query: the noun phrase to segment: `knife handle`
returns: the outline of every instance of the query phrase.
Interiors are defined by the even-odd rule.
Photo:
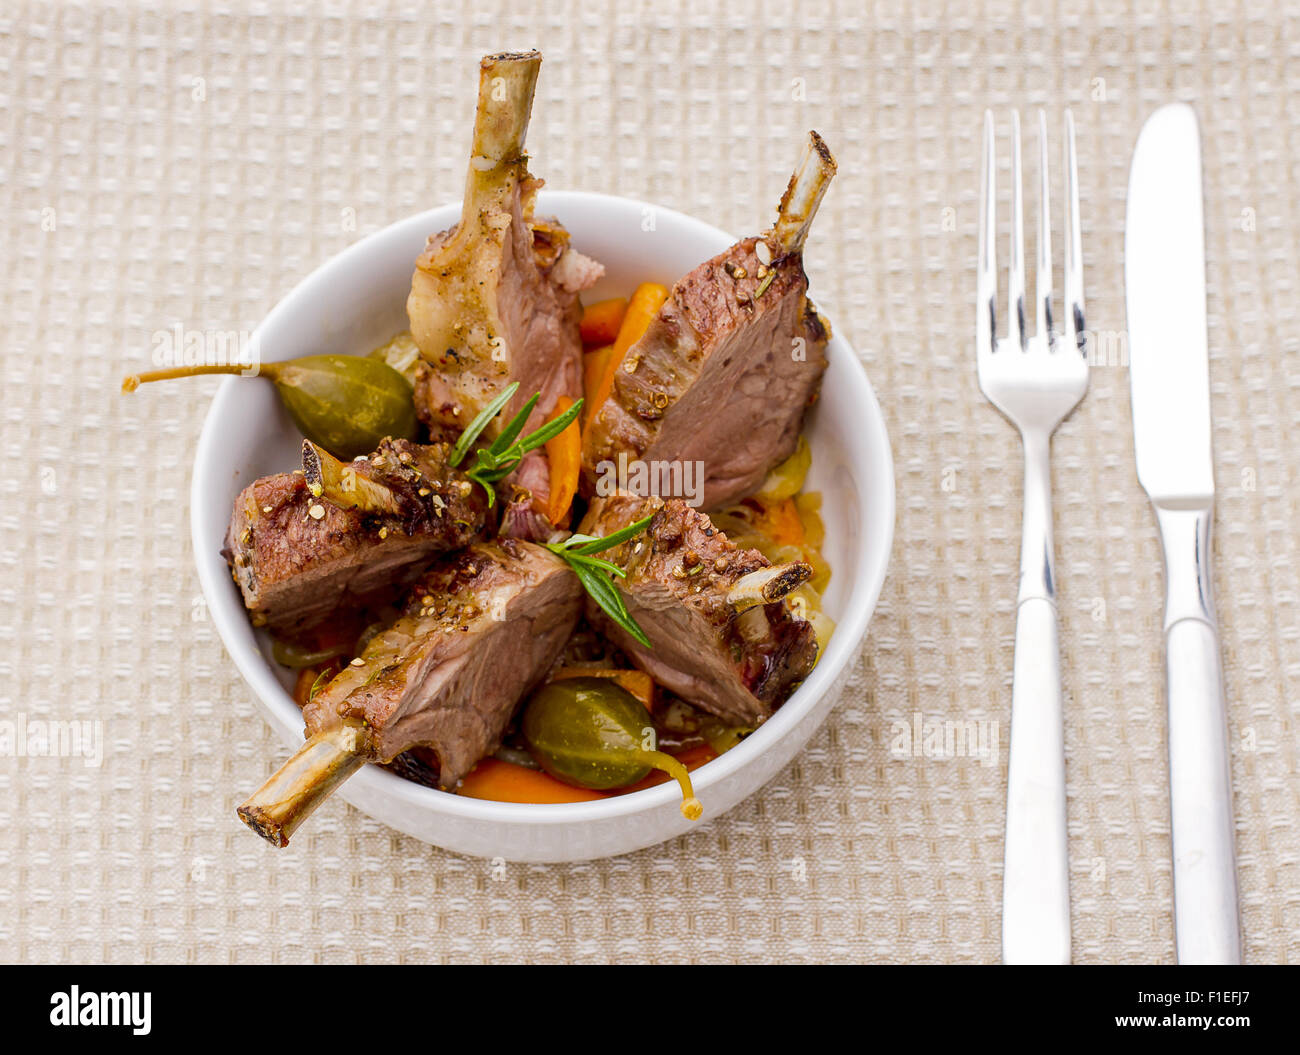
[[[1175,930],[1179,964],[1239,964],[1241,955],[1228,737],[1221,659],[1210,586],[1209,540],[1212,509],[1156,509],[1165,552],[1167,587],[1165,623],[1171,818],[1174,865]]]
[[[1069,964],[1071,947],[1066,792],[1063,735],[1063,706],[1056,607],[1049,599],[1031,596],[1020,603],[1017,612],[1012,699],[1002,913],[1002,956],[1005,964]]]

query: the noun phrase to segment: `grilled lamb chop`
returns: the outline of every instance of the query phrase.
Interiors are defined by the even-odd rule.
[[[439,554],[465,546],[482,530],[486,513],[485,495],[460,472],[446,465],[449,449],[441,444],[422,446],[402,440],[385,440],[368,459],[343,464],[310,442],[304,443],[304,470],[261,478],[244,489],[236,499],[223,551],[255,624],[292,636],[319,625],[341,607],[393,591]]]
[[[781,201],[777,222],[764,236],[746,238],[681,278],[642,338],[629,349],[619,367],[608,399],[592,411],[583,442],[584,487],[601,494],[596,482],[621,454],[651,464],[702,464],[704,475],[702,505],[706,510],[725,505],[757,490],[771,469],[794,452],[806,410],[820,389],[829,331],[808,300],[801,253],[813,217],[837,165],[821,138],[813,131],[806,154]]]
[[[478,107],[461,223],[432,237],[414,272],[407,306],[412,333],[422,353],[415,384],[416,410],[435,435],[457,433],[511,381],[521,382],[515,399],[484,433],[489,440],[535,392],[542,396],[525,429],[530,431],[548,419],[560,395],[576,400],[581,394],[580,292],[600,278],[603,267],[569,247],[569,233],[554,219],[533,218],[534,199],[541,182],[528,173],[524,144],[541,56],[535,52],[486,56],[481,63]]]
[[[625,569],[626,577],[613,580],[629,611],[654,646],[647,650],[592,603],[588,605],[587,618],[659,683],[690,702],[733,724],[756,725],[767,719],[812,669],[818,651],[812,624],[794,617],[781,599],[811,577],[812,569],[803,561],[773,566],[758,550],[738,548],[702,514],[678,499],[667,500],[620,495],[594,501],[579,531],[604,537],[650,514],[655,514],[644,535],[600,555]]]
[[[481,542],[437,562],[414,584],[402,617],[370,641],[360,657],[322,688],[303,708],[308,742],[238,810],[242,819],[271,842],[283,846],[301,821],[337,786],[367,761],[386,763],[414,747],[429,747],[438,762],[438,785],[453,789],[477,761],[497,748],[506,725],[523,695],[542,679],[561,652],[582,611],[583,591],[576,576],[560,558],[534,544],[507,539],[492,543]]]

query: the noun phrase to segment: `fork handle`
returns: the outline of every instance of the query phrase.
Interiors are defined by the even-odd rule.
[[[1070,962],[1070,917],[1061,669],[1057,621],[1051,500],[1050,437],[1034,430],[1021,430],[1025,459],[1021,560],[1014,656],[1003,893],[1003,959],[1007,964]]]
[[[1004,869],[1002,937],[1003,961],[1008,964],[1050,964],[1070,962],[1070,915],[1063,729],[1063,711],[1056,607],[1052,601],[1042,597],[1029,597],[1019,604],[1016,623]]]

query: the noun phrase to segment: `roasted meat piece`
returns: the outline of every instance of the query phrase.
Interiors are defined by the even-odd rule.
[[[526,427],[530,432],[550,417],[560,395],[576,400],[581,394],[580,292],[603,275],[603,267],[569,247],[569,234],[556,220],[533,217],[534,199],[541,182],[529,175],[524,145],[541,54],[531,53],[490,55],[481,61],[478,107],[461,223],[431,238],[415,269],[407,305],[412,334],[420,349],[415,396],[417,412],[436,435],[457,433],[511,381],[521,382],[516,398],[483,434],[489,441],[528,399],[540,391],[541,398]]]
[[[620,495],[594,501],[579,531],[604,537],[652,513],[653,518],[644,534],[600,555],[625,569],[626,577],[614,580],[627,608],[654,646],[647,650],[592,603],[588,603],[587,618],[655,680],[679,696],[733,724],[756,725],[767,719],[812,669],[818,650],[812,624],[794,617],[781,599],[811,577],[811,567],[802,561],[773,566],[758,550],[738,548],[702,514],[681,501]]]
[[[478,760],[496,749],[512,713],[527,691],[541,680],[562,651],[582,612],[583,589],[567,564],[543,547],[507,538],[498,542],[480,542],[436,562],[412,587],[402,617],[368,643],[361,655],[315,694],[303,709],[308,743],[238,811],[245,822],[271,841],[283,846],[294,829],[327,794],[366,761],[387,762],[415,747],[429,748],[438,765],[438,785],[453,789]]]
[[[404,440],[387,440],[367,459],[343,464],[310,442],[304,444],[304,470],[261,478],[244,489],[236,499],[223,551],[255,624],[289,637],[319,625],[344,604],[360,603],[395,590],[437,555],[467,545],[481,530],[487,513],[484,492],[447,463],[449,448],[444,444],[420,445]]]
[[[562,560],[542,547],[507,538],[495,543],[481,542],[435,563],[413,586],[402,617],[368,644],[361,657],[320,690],[304,709],[307,735],[315,735],[349,717],[364,721],[369,731],[367,757],[386,762],[416,745],[431,748],[439,762],[439,784],[451,789],[481,757],[498,747],[501,733],[525,691],[541,678],[560,653],[581,612],[583,594],[577,578]]]
[[[757,491],[769,471],[794,451],[806,411],[820,388],[829,331],[808,300],[802,252],[809,226],[836,166],[830,152],[814,131],[806,154],[783,197],[775,226],[763,236],[744,239],[679,280],[661,310],[618,367],[609,397],[593,411],[582,442],[587,493],[607,494],[599,479],[611,475],[621,456],[653,466],[700,465],[704,477],[700,505],[711,510]]]

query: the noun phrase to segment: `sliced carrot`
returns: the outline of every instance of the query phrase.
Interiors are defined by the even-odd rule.
[[[615,341],[628,307],[628,298],[612,298],[584,307],[580,323],[581,338],[585,345],[606,345]]]
[[[568,785],[541,771],[490,757],[480,761],[461,783],[457,793],[469,797],[494,801],[534,804],[555,804],[592,801],[645,789],[672,780],[669,774],[653,769],[645,778],[627,787],[603,792]],[[719,756],[709,744],[700,744],[674,754],[690,772]]]
[[[311,687],[315,682],[319,674],[319,670],[313,667],[300,670],[297,677],[292,694],[293,699],[300,709],[304,707],[309,700]]]
[[[322,685],[334,677],[342,668],[346,661],[337,657],[320,665],[302,669],[296,678],[292,694],[295,703],[301,708],[310,701],[312,688],[324,674]]]
[[[593,402],[605,373],[615,345],[611,343],[583,352],[583,388],[585,400],[582,417],[584,425],[589,418],[593,407]]]
[[[656,700],[656,686],[652,677],[647,673],[637,670],[589,667],[564,667],[553,672],[550,677],[551,681],[580,677],[597,677],[612,678],[620,686],[641,702],[649,712],[653,712]]]
[[[581,465],[581,435],[578,421],[574,420],[560,433],[545,443],[550,474],[547,516],[553,525],[560,526],[566,523],[573,498],[577,491]],[[558,417],[570,408],[573,401],[563,396],[559,396],[551,419]]]
[[[763,514],[765,534],[779,545],[802,546],[807,542],[803,522],[796,504],[791,498],[785,498],[777,501],[763,502]]]
[[[481,760],[462,782],[458,790],[459,794],[474,798],[505,802],[547,804],[593,801],[607,797],[604,793],[571,786],[560,781],[541,771],[489,757]]]
[[[590,416],[594,417],[611,393],[616,373],[629,349],[641,338],[667,299],[669,292],[665,286],[655,283],[642,283],[635,291],[630,301],[611,354],[599,383],[591,398],[589,409]]]

